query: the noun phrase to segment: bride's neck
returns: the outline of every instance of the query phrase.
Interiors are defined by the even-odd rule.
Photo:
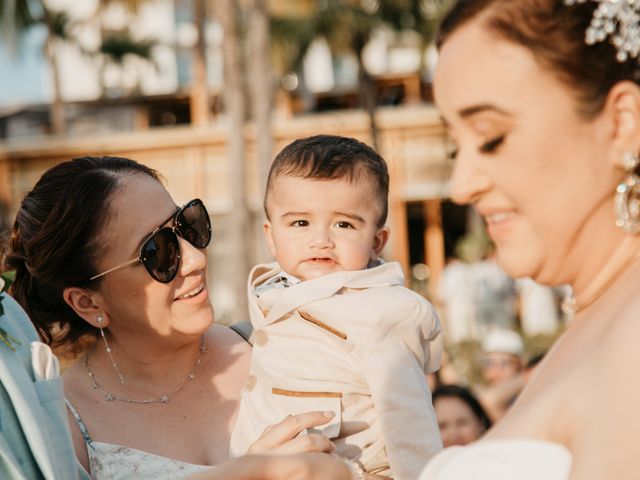
[[[585,309],[594,303],[609,290],[612,285],[634,264],[640,259],[640,237],[634,236],[626,236],[604,261],[599,265],[593,274],[585,275],[572,284],[574,299],[574,310],[577,312]]]

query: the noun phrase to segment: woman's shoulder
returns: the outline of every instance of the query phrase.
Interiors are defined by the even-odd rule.
[[[233,348],[240,352],[250,352],[251,346],[247,340],[236,330],[233,329],[228,326],[220,325],[215,324],[206,332],[205,339],[208,344],[221,348]]]

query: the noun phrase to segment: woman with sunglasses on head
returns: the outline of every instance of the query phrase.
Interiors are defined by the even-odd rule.
[[[17,271],[11,294],[23,306],[44,340],[60,351],[74,354],[77,360],[64,373],[65,393],[77,457],[93,478],[183,478],[226,460],[229,436],[238,407],[241,389],[248,374],[250,346],[231,329],[216,326],[206,283],[207,247],[212,237],[209,213],[198,198],[178,208],[162,184],[156,172],[129,159],[110,157],[85,157],[57,165],[45,173],[22,202],[15,221],[5,267]],[[267,431],[254,445],[250,453],[294,453],[332,450],[330,441],[319,434],[296,437],[303,429],[324,423],[329,419],[321,411],[291,417]]]

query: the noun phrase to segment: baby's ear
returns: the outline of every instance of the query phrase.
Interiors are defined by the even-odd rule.
[[[277,250],[276,251],[275,243],[273,237],[273,232],[271,224],[268,219],[263,225],[263,230],[268,246],[270,252],[272,257],[276,258],[276,254]]]
[[[375,235],[374,239],[373,248],[373,253],[378,257],[386,245],[389,239],[390,233],[390,229],[386,226],[382,226],[384,227],[379,228]]]

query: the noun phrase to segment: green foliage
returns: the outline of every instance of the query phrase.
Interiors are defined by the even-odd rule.
[[[429,44],[433,39],[439,19],[450,1],[446,0],[326,0],[322,2],[315,2],[315,6],[308,15],[301,17],[272,17],[271,22],[271,31],[274,44],[283,61],[285,69],[290,70],[298,69],[312,42],[317,38],[324,38],[334,53],[359,53],[365,47],[374,31],[381,27],[387,27],[397,32],[409,30],[419,34],[423,46]]]
[[[133,39],[129,33],[125,32],[117,35],[112,35],[104,39],[100,47],[99,52],[106,56],[112,61],[118,65],[122,65],[124,58],[128,55],[133,55],[148,61],[152,60],[152,51],[158,42],[154,39],[149,39],[137,40]]]
[[[0,294],[3,292],[6,292],[15,279],[15,271],[3,272],[5,273],[0,274]],[[20,344],[20,342],[9,334],[6,330],[0,327],[0,342],[4,343],[8,347],[12,350],[16,351],[15,350],[14,344]],[[2,305],[2,301],[3,297],[0,295],[0,318],[4,313],[4,309]]]

